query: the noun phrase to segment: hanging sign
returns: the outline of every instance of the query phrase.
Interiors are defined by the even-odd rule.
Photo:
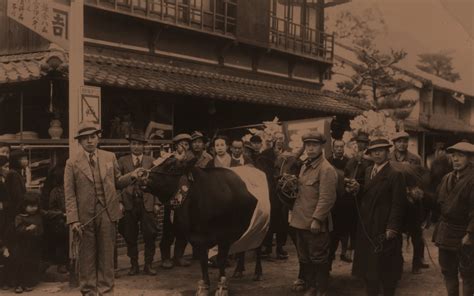
[[[92,122],[100,126],[101,122],[100,118],[101,110],[101,87],[86,86],[82,86],[80,90],[81,113],[80,114],[79,122],[87,121]]]
[[[7,7],[7,16],[25,26],[29,29],[37,33],[46,39],[58,45],[67,50],[69,46],[69,16],[70,10],[69,6],[57,2],[52,0],[8,0]]]

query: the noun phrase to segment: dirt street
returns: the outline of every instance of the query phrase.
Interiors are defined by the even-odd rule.
[[[175,268],[171,270],[158,269],[158,275],[154,277],[142,275],[132,277],[126,276],[127,266],[123,266],[120,276],[116,281],[116,296],[180,295],[189,296],[193,295],[196,284],[200,277],[200,269],[197,261],[193,261],[192,267],[186,268]],[[229,289],[231,295],[299,295],[291,291],[290,287],[297,274],[297,262],[296,251],[290,244],[287,248],[290,254],[289,260],[267,260],[263,261],[264,277],[261,282],[252,282],[252,275],[254,266],[253,262],[247,262],[246,271],[242,279],[230,279]],[[437,267],[437,249],[429,242],[430,252],[436,265],[432,264],[426,251],[426,259],[430,264],[430,268],[425,270],[419,275],[411,275],[411,246],[408,250],[404,244],[405,272],[399,287],[398,295],[409,296],[446,296],[440,272]],[[337,253],[337,259],[334,264],[330,286],[330,296],[365,295],[363,283],[350,275],[350,264],[340,261]],[[79,291],[70,289],[67,283],[54,282],[52,283],[42,283],[32,292],[26,294],[30,296],[55,295],[61,296],[79,295]],[[215,290],[218,274],[217,269],[210,269],[211,282],[211,292]],[[232,275],[234,264],[227,270],[229,275]],[[0,295],[12,294],[12,291],[1,291]],[[429,238],[428,232],[424,237]],[[249,253],[248,257],[252,257]]]

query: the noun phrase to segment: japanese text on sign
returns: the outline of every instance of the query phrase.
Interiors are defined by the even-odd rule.
[[[37,33],[48,40],[57,44],[65,49],[68,49],[69,43],[69,7],[51,0],[8,0],[7,13],[9,17]]]

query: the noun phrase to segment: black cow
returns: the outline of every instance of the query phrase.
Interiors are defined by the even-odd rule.
[[[208,272],[208,248],[218,245],[218,254],[217,258],[220,272],[220,279],[216,295],[227,295],[227,285],[225,275],[225,263],[232,245],[241,238],[248,229],[257,206],[257,198],[250,193],[241,177],[231,170],[223,168],[214,168],[202,169],[194,167],[192,162],[185,163],[170,157],[161,164],[150,171],[146,183],[147,190],[158,196],[161,202],[165,204],[172,202],[179,195],[184,196],[180,205],[177,209],[177,223],[189,241],[198,252],[202,274],[202,279],[199,283],[196,295],[208,295],[210,282]],[[261,276],[262,270],[258,251],[255,272],[257,277]],[[269,208],[268,213],[264,213],[269,221]],[[254,243],[260,245],[261,241]],[[261,186],[267,186],[266,182]],[[265,234],[263,232],[262,241]]]

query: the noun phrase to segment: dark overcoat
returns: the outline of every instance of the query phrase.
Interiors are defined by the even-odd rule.
[[[397,280],[401,277],[403,264],[402,251],[402,242],[401,231],[406,212],[408,202],[406,196],[406,185],[402,173],[395,171],[388,162],[374,178],[370,179],[373,165],[366,169],[365,182],[360,195],[359,222],[357,239],[352,273],[365,279],[376,281],[384,279],[387,280]],[[395,238],[390,240],[384,239],[384,235],[387,229],[394,230],[400,234]]]
[[[158,198],[149,193],[142,191],[135,183],[129,185],[121,191],[120,201],[123,203],[125,210],[129,211],[133,209],[134,205],[134,194],[140,194],[143,201],[144,207],[146,211],[151,212],[154,210],[154,205],[159,203]],[[132,172],[136,169],[133,161],[132,155],[127,155],[122,157],[118,161],[118,165],[123,176],[131,172]],[[145,169],[150,169],[153,167],[153,163],[154,159],[147,155],[142,155],[141,167]]]
[[[263,151],[258,157],[255,164],[256,167],[265,173],[267,180],[269,188],[269,193],[271,206],[270,223],[270,232],[285,232],[288,228],[288,210],[286,206],[282,203],[278,196],[277,191],[277,180],[279,173],[279,169],[281,169],[276,166],[278,157],[273,148],[268,149]]]

